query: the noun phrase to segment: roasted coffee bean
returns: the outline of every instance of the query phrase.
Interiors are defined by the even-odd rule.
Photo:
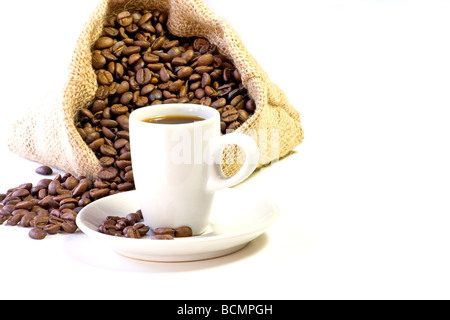
[[[45,226],[44,227],[42,230],[48,233],[53,235],[58,233],[58,232],[61,228],[61,224],[49,224]]]
[[[104,37],[101,37],[96,41],[95,46],[96,49],[104,49],[112,47],[114,44],[114,40],[110,37],[102,36]]]
[[[43,215],[36,215],[32,221],[30,221],[30,225],[37,228],[43,228],[47,223],[48,225],[49,220],[49,216]]]
[[[4,216],[5,215],[0,214],[0,225],[2,225],[6,220],[7,222],[8,217]]]
[[[23,216],[22,214],[18,213],[16,213],[9,217],[9,218],[6,223],[6,225],[10,226],[14,226],[18,224],[21,220]]]
[[[164,82],[168,82],[170,80],[170,76],[166,68],[164,67],[159,70],[159,76],[161,81]]]
[[[100,147],[100,151],[103,155],[107,156],[112,157],[117,155],[117,151],[114,147],[107,145],[103,145]]]
[[[156,235],[169,235],[174,236],[175,234],[175,229],[171,228],[157,228],[153,230],[153,233]]]
[[[250,113],[251,113],[255,112],[256,108],[256,106],[255,101],[251,99],[246,102],[246,110]]]
[[[209,66],[214,62],[214,58],[212,54],[208,53],[203,55],[198,58],[197,63],[198,66]]]
[[[130,182],[125,182],[117,185],[117,189],[121,192],[130,191],[134,189],[134,184]]]
[[[40,240],[44,239],[47,235],[47,232],[39,228],[34,228],[29,231],[29,237],[36,240]]]
[[[29,190],[25,189],[19,189],[17,190],[12,193],[12,197],[25,197],[29,195],[30,194]]]
[[[110,181],[114,180],[118,175],[118,171],[117,169],[113,167],[109,167],[109,168],[103,170],[98,173],[98,177],[101,179],[105,180]]]
[[[103,68],[106,64],[107,60],[106,59],[102,54],[98,52],[94,52],[92,58],[92,64],[95,69],[99,69]]]
[[[137,213],[131,213],[126,216],[126,219],[133,223],[133,224],[139,222],[141,219]]]
[[[66,210],[65,212],[61,214],[60,218],[67,221],[67,220],[74,221],[76,220],[77,214],[77,213],[70,209],[64,209]]]
[[[246,122],[248,120],[249,116],[248,112],[246,110],[242,109],[238,110],[238,118],[241,123]]]
[[[25,214],[20,221],[19,225],[23,227],[30,227],[30,223],[34,218],[36,215],[36,214],[32,212],[28,212],[30,213]]]
[[[133,172],[131,169],[130,171],[126,172],[125,176],[122,178],[127,182],[134,183],[134,179]]]
[[[151,69],[145,68],[141,69],[136,73],[136,80],[139,85],[143,85],[144,86],[150,83],[150,82],[152,78],[152,74],[150,70]]]
[[[134,229],[139,232],[140,236],[142,237],[146,235],[149,231],[150,229],[151,228],[141,223],[138,223],[133,225],[133,229]]]
[[[97,200],[104,197],[108,195],[110,191],[108,188],[104,188],[100,189],[94,188],[89,191],[89,195],[95,200]]]
[[[131,228],[128,229],[125,235],[127,236],[125,237],[139,239],[141,238],[140,232],[139,234],[139,231],[138,231],[131,227]]]
[[[62,222],[61,227],[65,232],[70,233],[75,233],[78,228],[77,227],[75,223],[76,222],[71,221],[67,221],[63,223]]]
[[[177,72],[177,76],[178,78],[183,80],[188,78],[192,75],[194,71],[192,67],[186,66],[184,67],[180,67],[180,68]]]
[[[32,201],[22,201],[18,203],[17,203],[15,208],[18,209],[30,210],[34,207],[35,203]]]
[[[76,178],[72,176],[70,176],[65,180],[64,185],[64,187],[69,190],[73,190],[79,183],[79,180]]]
[[[122,27],[126,27],[132,24],[133,20],[131,13],[127,11],[123,11],[117,15],[117,20],[118,24],[122,26]]]
[[[171,235],[167,234],[164,234],[160,235],[155,235],[150,238],[153,240],[174,240],[174,237]]]
[[[109,85],[113,83],[114,79],[113,75],[107,70],[101,69],[98,74],[97,76],[98,80],[99,83],[103,85]]]
[[[191,237],[192,235],[192,229],[189,227],[180,227],[176,229],[175,230],[175,237]]]
[[[230,106],[226,106],[224,109],[224,110],[221,117],[222,121],[229,123],[233,122],[237,120],[239,116],[238,112],[234,107]]]
[[[71,193],[73,197],[77,197],[82,195],[88,188],[88,182],[85,180],[81,180],[78,184],[72,191]]]
[[[141,50],[142,49],[138,46],[130,46],[128,47],[127,47],[122,50],[122,54],[126,56],[131,56],[132,54],[139,53]]]
[[[35,171],[37,173],[41,175],[46,175],[44,176],[50,175],[54,172],[53,171],[50,167],[46,166],[40,166],[42,167],[38,167]]]
[[[129,131],[129,117],[125,115],[121,115],[116,118],[116,122],[117,121],[119,126],[123,129],[127,131]]]
[[[227,133],[231,133],[235,130],[239,128],[241,124],[239,123],[241,122],[235,121],[231,123],[227,126],[226,131]]]

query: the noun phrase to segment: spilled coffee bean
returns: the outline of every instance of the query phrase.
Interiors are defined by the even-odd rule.
[[[141,210],[139,210],[135,213],[129,213],[126,217],[110,216],[107,217],[98,228],[98,231],[104,234],[119,237],[134,238],[139,239],[145,236],[150,230],[151,228],[142,223],[143,218]],[[192,237],[192,229],[189,227],[181,227],[176,229],[168,228],[156,228],[150,238],[153,240],[172,240],[176,237]]]
[[[51,168],[47,166],[40,166],[42,167],[38,167],[35,171],[37,173],[41,175],[47,176],[53,174],[53,172],[52,168]]]
[[[49,235],[53,235],[59,233],[75,233],[78,228],[76,224],[76,218],[79,211],[84,207],[98,199],[120,192],[120,185],[98,178],[94,180],[84,177],[77,178],[69,173],[62,176],[58,174],[52,179],[41,179],[35,186],[31,183],[26,183],[14,188],[10,189],[4,194],[0,194],[0,225],[4,224],[7,226],[17,226],[27,228],[34,228],[29,232],[29,236],[33,239],[42,239]],[[141,233],[146,229],[136,229]]]

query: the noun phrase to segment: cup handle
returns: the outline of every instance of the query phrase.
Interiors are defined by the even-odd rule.
[[[249,177],[253,173],[257,166],[259,159],[259,151],[258,146],[252,138],[244,134],[236,133],[231,133],[218,138],[212,142],[212,148],[210,155],[212,160],[209,165],[209,174],[207,186],[207,190],[214,191],[231,187],[240,183]],[[226,177],[222,170],[222,165],[223,151],[226,146],[231,144],[235,144],[243,148],[246,154],[246,159],[241,169],[233,177]]]

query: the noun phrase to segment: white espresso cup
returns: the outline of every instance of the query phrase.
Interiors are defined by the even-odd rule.
[[[139,202],[145,222],[153,229],[160,228],[175,228],[187,226],[192,229],[194,235],[201,235],[206,229],[210,220],[210,213],[215,191],[233,186],[241,182],[250,176],[256,168],[259,158],[258,146],[253,139],[246,135],[237,133],[233,133],[221,136],[219,112],[212,108],[200,105],[188,104],[167,104],[141,108],[131,113],[129,125],[131,153],[133,164],[133,174]],[[222,170],[223,149],[228,145],[238,145],[245,151],[246,159],[240,171],[231,177],[225,176]],[[205,120],[183,124],[165,124],[146,122],[151,119],[169,116],[199,117]]]

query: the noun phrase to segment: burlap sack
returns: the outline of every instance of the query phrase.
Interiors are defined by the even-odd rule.
[[[10,150],[24,157],[76,175],[95,177],[100,168],[98,159],[81,138],[75,127],[75,119],[79,110],[93,102],[97,87],[96,76],[91,64],[91,49],[96,41],[101,35],[105,19],[112,14],[116,14],[124,10],[135,11],[144,9],[165,11],[169,13],[168,28],[172,34],[182,37],[204,37],[217,46],[220,52],[232,60],[240,73],[244,84],[257,106],[255,114],[239,128],[238,132],[250,135],[257,141],[260,148],[260,167],[286,155],[303,141],[303,133],[298,112],[292,106],[285,95],[269,78],[243,44],[240,38],[227,21],[218,16],[200,0],[101,0],[85,26],[76,46],[69,69],[67,82],[61,89],[51,94],[37,107],[30,108],[26,115],[14,125],[8,143]],[[223,168],[227,176],[236,173],[240,166],[232,161],[227,161]],[[227,152],[232,153],[233,149],[229,148]]]

